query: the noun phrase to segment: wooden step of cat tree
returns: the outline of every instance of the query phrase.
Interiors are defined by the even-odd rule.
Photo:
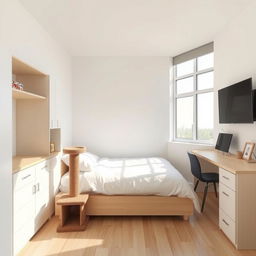
[[[60,223],[57,229],[57,232],[66,232],[85,231],[88,220],[88,218],[86,215],[86,203],[90,195],[86,194],[81,194],[75,197],[69,197],[69,195],[64,196],[60,199],[57,201],[57,205],[61,206],[60,207]]]
[[[69,154],[69,182],[70,180],[69,189],[69,193],[62,196],[57,202],[60,207],[60,223],[57,229],[57,232],[66,232],[81,231],[85,230],[87,222],[86,214],[85,210],[86,203],[89,197],[89,194],[79,194],[80,189],[79,188],[79,174],[80,170],[79,165],[79,154],[84,152],[87,150],[83,147],[71,147],[63,149],[64,154]]]

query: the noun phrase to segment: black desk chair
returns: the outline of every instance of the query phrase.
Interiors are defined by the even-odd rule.
[[[189,159],[190,159],[191,169],[192,174],[197,178],[197,181],[194,188],[194,191],[196,191],[199,181],[204,182],[206,183],[204,191],[203,201],[202,203],[201,212],[203,212],[207,194],[208,190],[208,184],[213,182],[216,198],[217,196],[216,182],[217,184],[219,181],[219,174],[217,173],[202,173],[201,170],[201,166],[199,161],[197,157],[194,155],[190,153],[188,153]]]

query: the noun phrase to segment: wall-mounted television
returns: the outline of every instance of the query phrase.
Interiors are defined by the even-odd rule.
[[[219,123],[253,123],[254,119],[254,101],[253,103],[254,96],[254,92],[252,89],[252,78],[250,78],[245,80],[229,86],[218,91],[219,113]]]

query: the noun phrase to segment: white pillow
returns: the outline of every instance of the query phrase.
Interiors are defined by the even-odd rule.
[[[91,153],[87,152],[86,152],[79,155],[79,163],[80,171],[82,171],[87,172],[92,170],[93,168],[97,163],[99,159],[99,157]],[[70,155],[66,154],[62,157],[63,162],[68,166],[69,166],[69,156]]]

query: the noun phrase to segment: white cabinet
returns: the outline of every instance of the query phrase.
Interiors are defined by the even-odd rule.
[[[219,226],[221,230],[222,230],[235,246],[237,246],[236,239],[236,175],[221,168],[220,167],[219,174],[220,178],[219,189]]]
[[[13,227],[14,249],[14,255],[24,246],[29,239],[33,236],[35,227],[34,217],[35,209],[35,188],[34,184],[35,178],[35,168],[31,167],[24,170],[13,175]]]
[[[256,196],[256,173],[249,171],[239,172],[233,173],[224,169],[220,168],[219,173],[220,180],[219,191],[219,227],[236,247],[238,249],[256,249],[256,237],[255,233],[256,227],[256,204],[254,199]]]
[[[50,161],[46,160],[42,162],[31,167],[14,174],[13,177],[13,214],[14,254],[15,256],[18,252],[40,228],[50,216],[49,205],[50,198],[49,195],[49,182],[50,178],[49,171],[49,162]]]
[[[58,193],[61,176],[60,159],[62,155],[58,154],[40,162],[30,167],[13,174],[13,229],[14,239],[13,243],[14,247],[14,255],[16,255],[25,245],[30,239],[54,213],[54,199],[56,194]]]
[[[49,160],[47,160],[35,166],[36,170],[35,189],[35,232],[37,232],[40,228],[47,220],[50,216],[49,211],[50,204],[49,185],[49,180],[50,176],[49,171],[50,171],[49,166]]]

